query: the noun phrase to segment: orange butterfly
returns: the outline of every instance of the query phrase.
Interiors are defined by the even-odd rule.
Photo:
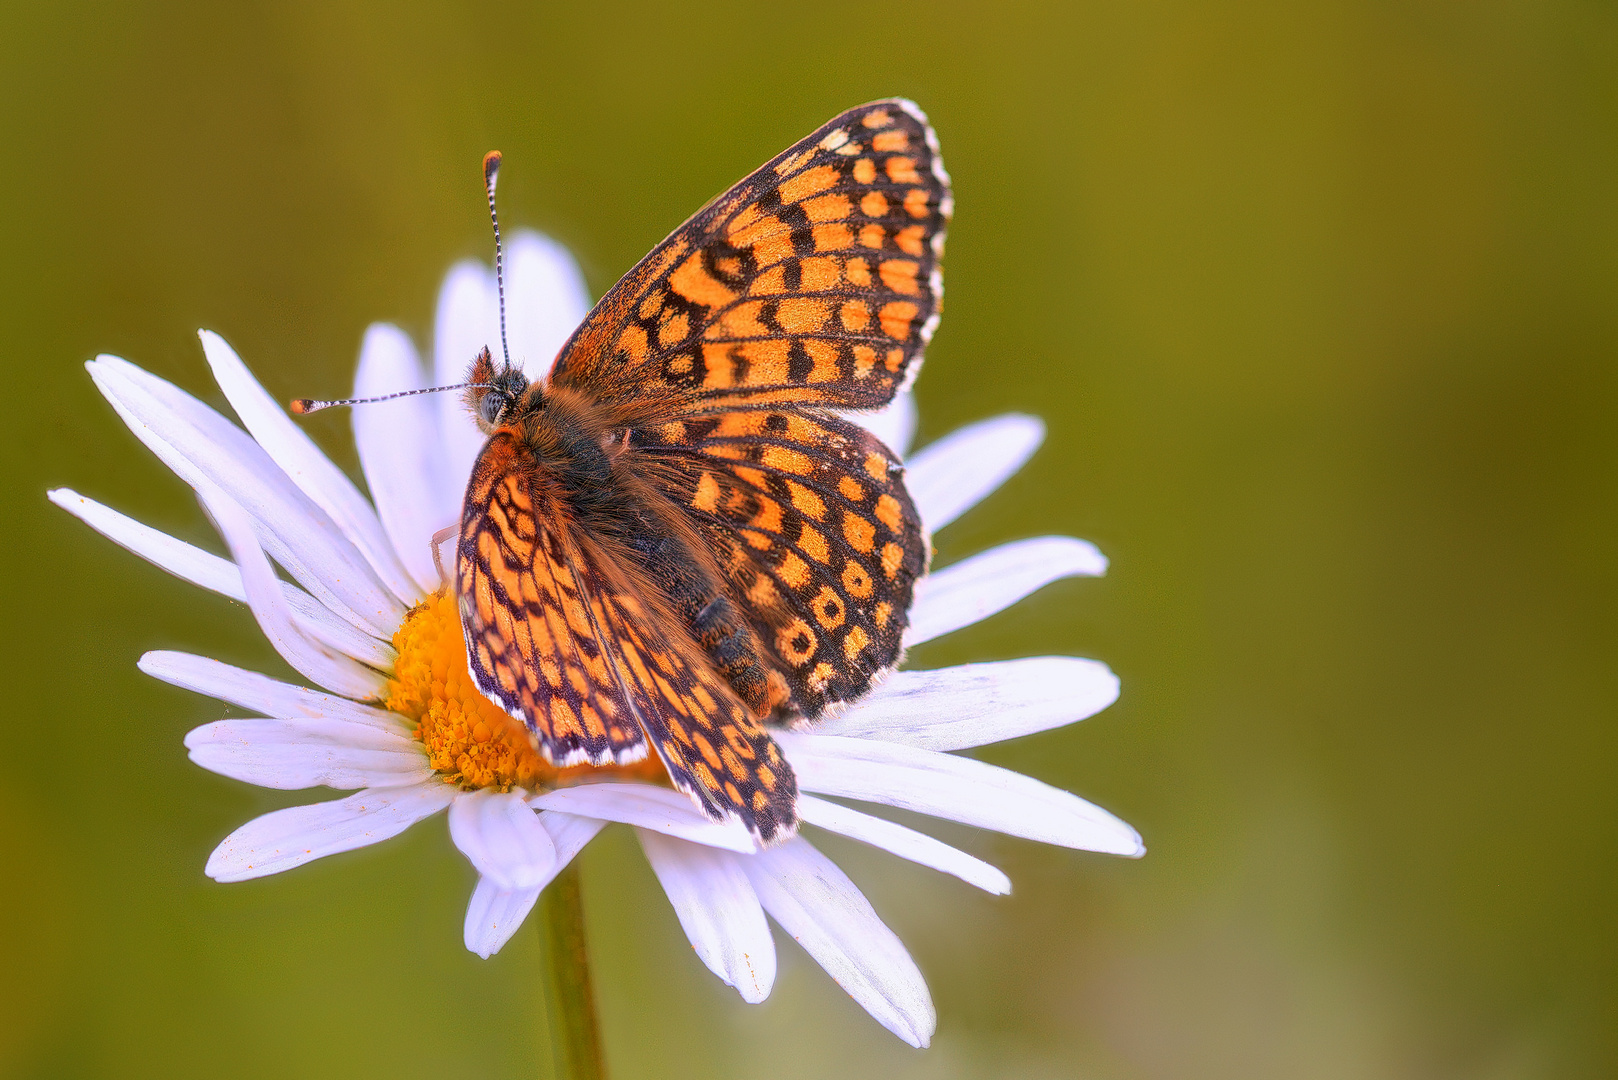
[[[455,573],[471,672],[480,689],[528,727],[545,757],[556,765],[626,763],[656,752],[675,784],[718,820],[736,815],[763,842],[796,830],[796,780],[768,733],[771,723],[804,723],[861,694],[898,662],[914,583],[925,571],[930,547],[891,450],[832,410],[880,408],[915,375],[940,311],[940,257],[952,199],[934,133],[915,104],[897,98],[850,109],[752,174],[681,225],[607,293],[564,346],[547,378],[533,383],[483,350],[468,376],[467,402],[489,439],[474,467],[465,497]],[[491,201],[498,154],[485,162]]]

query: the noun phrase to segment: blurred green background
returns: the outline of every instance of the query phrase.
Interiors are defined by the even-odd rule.
[[[177,647],[283,672],[245,610],[168,579],[45,503],[44,489],[64,483],[219,551],[192,497],[119,424],[80,366],[97,351],[118,353],[219,404],[193,331],[224,333],[277,397],[344,393],[366,323],[388,318],[428,342],[435,289],[453,259],[490,253],[477,163],[500,147],[504,217],[569,243],[597,294],[703,201],[846,106],[897,93],[930,111],[956,183],[946,315],[919,387],[923,441],[1005,409],[1042,414],[1051,438],[1007,488],[940,538],[940,565],[1002,539],[1059,531],[1094,539],[1114,560],[1106,580],[1063,583],[914,657],[918,666],[1057,651],[1105,659],[1124,681],[1122,701],[1091,721],[983,753],[1088,796],[1140,827],[1151,854],[1131,863],[946,827],[938,833],[1007,869],[1017,892],[1001,899],[856,845],[825,842],[918,958],[940,1011],[934,1048],[912,1052],[870,1020],[787,940],[773,998],[749,1008],[698,964],[630,837],[611,832],[582,859],[605,1033],[616,1077],[1550,1078],[1618,1075],[1618,919],[1614,919],[1618,666],[1618,10],[1598,2],[880,5],[820,1],[802,5],[6,4],[0,11],[0,345],[11,408],[1,431],[7,551],[19,578],[5,623],[7,778],[0,786],[0,1075],[7,1077],[529,1076],[543,1032],[534,927],[487,963],[461,948],[461,921],[473,876],[437,819],[387,844],[248,885],[217,886],[201,870],[216,840],[253,814],[299,800],[205,774],[186,760],[180,736],[224,707],[138,675],[142,650]],[[341,464],[356,469],[345,416],[309,425]]]

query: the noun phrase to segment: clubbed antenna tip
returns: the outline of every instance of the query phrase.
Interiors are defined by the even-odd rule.
[[[508,371],[511,365],[506,329],[506,319],[503,280],[503,252],[496,208],[496,183],[502,156],[499,151],[491,151],[484,156],[483,170],[489,210],[495,238],[495,263],[503,360]]]

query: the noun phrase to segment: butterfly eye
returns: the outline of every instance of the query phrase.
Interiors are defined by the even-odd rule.
[[[483,395],[478,406],[481,419],[490,426],[496,425],[510,400],[508,396],[499,390],[491,390]]]

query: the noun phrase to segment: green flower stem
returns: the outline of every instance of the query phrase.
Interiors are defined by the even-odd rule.
[[[569,864],[542,893],[540,903],[546,974],[545,991],[556,1077],[560,1080],[605,1080],[606,1076],[591,981],[577,860]]]

